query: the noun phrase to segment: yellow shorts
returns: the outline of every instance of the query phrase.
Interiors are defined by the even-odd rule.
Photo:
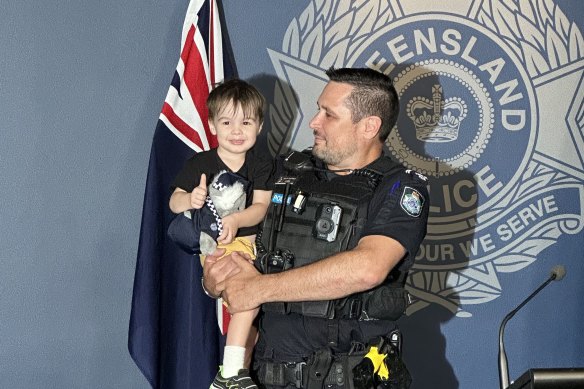
[[[224,255],[221,258],[225,257],[233,252],[237,251],[249,254],[253,260],[256,258],[255,253],[254,245],[249,239],[242,237],[237,237],[230,243],[225,245],[220,243],[217,248],[223,248],[226,250]],[[201,265],[203,265],[206,256],[200,254]]]

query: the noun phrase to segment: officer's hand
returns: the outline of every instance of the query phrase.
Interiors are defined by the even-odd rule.
[[[242,255],[247,261],[255,267],[254,262],[255,261],[251,256],[249,253],[245,252],[238,252],[238,254]]]
[[[190,206],[195,209],[199,209],[204,206],[207,195],[206,175],[202,173],[199,185],[195,188],[193,190],[190,194]]]
[[[229,312],[233,313],[250,310],[258,307],[262,302],[257,298],[258,294],[254,289],[259,283],[260,278],[262,276],[248,259],[237,252],[233,252],[230,256],[232,262],[238,265],[239,271],[229,277],[223,282],[218,284],[217,287],[222,290],[222,297],[227,302]]]
[[[218,285],[223,282],[229,277],[240,271],[237,263],[231,260],[230,256],[221,257],[225,254],[225,249],[218,249],[212,254],[206,256],[203,269],[204,286],[207,291],[214,296],[220,296],[223,290],[224,289]]]

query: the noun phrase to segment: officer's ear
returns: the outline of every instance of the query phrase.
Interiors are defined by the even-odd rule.
[[[377,136],[381,127],[382,121],[380,117],[376,116],[368,116],[362,119],[363,123],[363,127],[362,133],[366,139],[372,139]]]

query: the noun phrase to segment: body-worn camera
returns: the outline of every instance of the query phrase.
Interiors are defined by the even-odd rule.
[[[342,208],[334,204],[321,204],[317,210],[315,223],[313,229],[313,236],[318,239],[325,240],[332,243],[336,238],[338,232],[338,228],[342,212]]]

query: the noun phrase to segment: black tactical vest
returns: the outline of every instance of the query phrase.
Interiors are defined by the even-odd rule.
[[[335,175],[329,179],[322,163],[312,158],[309,162],[305,153],[291,153],[284,161],[285,170],[276,181],[271,202],[265,219],[256,240],[257,252],[257,264],[264,273],[272,273],[306,265],[342,251],[352,249],[357,245],[366,222],[368,205],[378,184],[385,177],[398,171],[403,168],[386,157],[382,157],[366,168],[354,171],[346,175]],[[366,312],[366,307],[370,305],[370,311],[386,311],[387,305],[397,305],[398,312],[390,315],[399,317],[405,309],[405,292],[403,288],[403,278],[397,284],[393,278],[389,277],[381,287],[390,288],[383,292],[383,300],[391,299],[397,293],[397,302],[382,301],[382,307],[377,302],[369,301],[372,291],[360,293],[334,301],[317,301],[263,304],[262,309],[283,314],[294,312],[309,316],[328,318],[376,318],[383,319],[387,317],[372,317],[370,312]],[[304,157],[305,162],[285,164],[290,160],[301,161]]]

